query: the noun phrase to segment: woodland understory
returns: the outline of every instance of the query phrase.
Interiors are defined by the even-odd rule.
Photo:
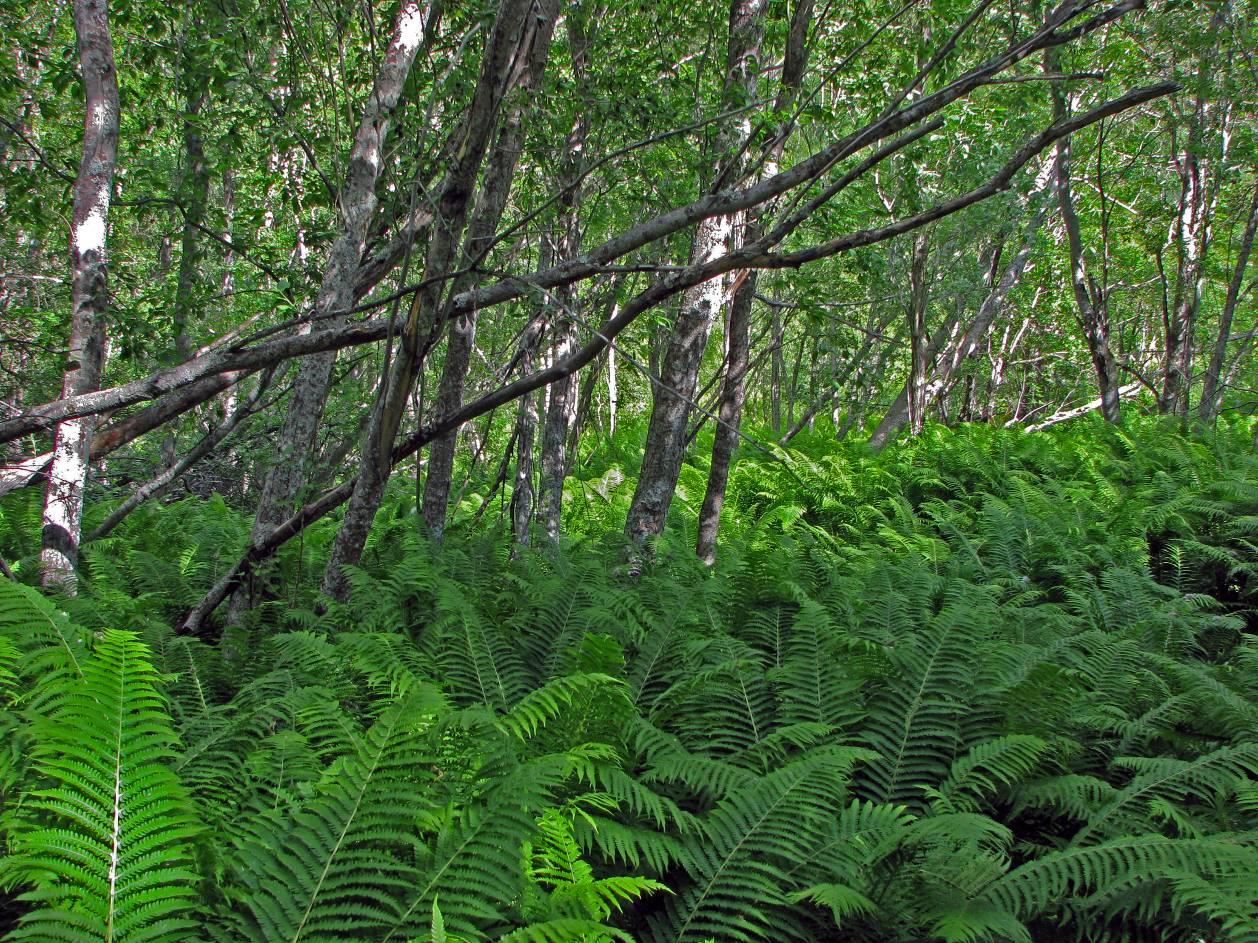
[[[629,0],[188,0],[0,0],[0,939],[46,943],[482,943],[1258,941],[1258,260],[1258,9],[1252,0]]]

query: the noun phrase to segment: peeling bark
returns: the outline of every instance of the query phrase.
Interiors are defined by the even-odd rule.
[[[98,389],[103,368],[107,310],[106,247],[108,216],[112,195],[119,126],[119,94],[105,0],[75,0],[74,17],[86,105],[82,158],[75,186],[70,234],[72,286],[69,355],[62,386],[62,398],[85,394]],[[60,422],[55,431],[43,513],[41,567],[44,587],[74,593],[83,504],[94,418],[82,417]]]
[[[703,355],[714,322],[727,293],[722,280],[712,277],[689,288],[683,294],[653,396],[643,462],[625,525],[626,536],[638,546],[663,532],[669,505],[675,492],[684,455],[687,424]],[[731,0],[723,102],[730,106],[755,98],[767,0]],[[739,217],[731,214],[709,217],[698,224],[692,245],[690,265],[702,265],[738,249],[738,243],[731,243]],[[745,114],[726,121],[718,134],[716,160],[706,187],[719,184],[722,179],[741,177],[743,143],[747,140],[751,125]]]

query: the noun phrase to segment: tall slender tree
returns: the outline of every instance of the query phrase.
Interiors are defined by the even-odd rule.
[[[456,279],[451,294],[458,294],[474,286],[481,257],[491,248],[506,205],[524,144],[525,116],[542,81],[557,13],[558,0],[540,0],[536,17],[531,20],[531,39],[517,50],[519,61],[512,78],[513,94],[487,165],[468,228],[462,274]],[[477,313],[474,309],[449,319],[446,350],[435,408],[437,416],[451,416],[460,408],[476,334]],[[439,538],[443,534],[448,508],[458,430],[433,441],[430,451],[421,512],[431,535]]]
[[[641,469],[626,521],[626,535],[637,545],[661,533],[675,491],[684,454],[686,429],[703,356],[712,327],[727,294],[724,279],[714,276],[692,286],[683,293],[660,370],[659,381],[652,387],[652,407]],[[731,0],[722,100],[723,110],[738,109],[756,97],[767,0]],[[716,137],[713,157],[700,189],[710,189],[741,177],[742,157],[751,127],[746,110],[725,118]],[[737,250],[742,227],[739,213],[712,215],[697,224],[690,254],[690,264],[700,266]]]
[[[532,41],[532,30],[525,30],[526,17],[534,0],[501,0],[485,47],[474,94],[455,137],[459,145],[434,197],[436,215],[424,262],[422,287],[415,292],[394,358],[384,373],[365,437],[359,471],[346,512],[336,536],[324,576],[323,589],[331,597],[344,599],[350,586],[343,567],[357,563],[392,467],[392,447],[424,360],[449,312],[444,302],[468,217],[473,189],[492,136],[520,49]]]
[[[758,282],[756,270],[745,270],[735,275],[727,325],[727,358],[718,404],[709,474],[699,518],[696,551],[702,561],[714,564],[722,509],[734,454],[738,445],[750,360],[752,310]],[[795,107],[806,70],[809,50],[808,35],[814,8],[813,0],[802,0],[795,4],[788,30],[779,88],[774,108],[776,114],[790,115]],[[767,153],[758,177],[772,176],[778,171],[791,118],[772,130],[772,137],[763,144]],[[743,220],[744,232],[735,238],[753,242],[761,236],[769,208],[761,207],[748,212]],[[773,354],[775,370],[781,353],[775,348]],[[774,336],[780,341],[780,330],[775,329]],[[778,417],[773,420],[775,430],[780,421]]]
[[[578,96],[576,116],[564,141],[560,165],[560,210],[552,252],[557,259],[572,259],[580,252],[582,182],[581,177],[590,122],[589,58],[591,45],[590,25],[599,19],[582,3],[574,3],[566,16],[571,65]],[[568,375],[550,384],[541,446],[539,519],[548,538],[555,542],[559,537],[564,479],[569,462],[567,446],[577,407],[576,375]],[[550,323],[554,358],[561,359],[569,355],[576,345],[577,336],[578,296],[571,286],[562,286],[552,296]]]
[[[71,287],[71,320],[67,359],[62,386],[62,397],[86,394],[99,389],[104,364],[107,308],[106,247],[119,133],[119,94],[106,0],[74,0],[74,20],[86,109],[81,163],[75,183],[70,233]],[[72,593],[75,587],[85,485],[88,473],[94,416],[67,419],[56,426],[43,513],[41,564],[43,585]]]
[[[349,155],[344,179],[337,196],[338,232],[328,254],[311,319],[301,327],[302,332],[326,333],[344,324],[355,295],[368,229],[378,206],[377,183],[385,165],[385,151],[390,129],[418,51],[436,27],[440,7],[423,0],[402,0],[372,89],[365,103]],[[314,354],[301,360],[277,443],[277,457],[263,484],[252,534],[255,542],[285,519],[306,484],[308,462],[323,415],[336,357],[334,350]]]

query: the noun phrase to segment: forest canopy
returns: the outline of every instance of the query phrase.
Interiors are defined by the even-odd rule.
[[[1258,940],[1258,659],[1254,645],[1258,294],[1258,11],[1249,0],[856,0],[637,1],[47,0],[0,3],[0,879],[0,935],[15,940],[728,941],[781,940]]]

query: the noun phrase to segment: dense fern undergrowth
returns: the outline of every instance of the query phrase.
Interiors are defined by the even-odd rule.
[[[276,598],[220,640],[180,637],[170,628],[244,545],[249,517],[219,501],[185,500],[136,512],[110,539],[88,546],[85,586],[76,600],[49,600],[22,584],[0,580],[0,702],[3,918],[14,941],[853,941],[1258,940],[1258,648],[1254,633],[1258,460],[1240,423],[1207,439],[1185,438],[1152,421],[1117,430],[1086,422],[1061,431],[935,430],[875,457],[818,436],[777,457],[745,455],[733,481],[718,566],[708,571],[688,551],[704,469],[686,468],[669,534],[640,574],[627,572],[619,539],[633,471],[607,448],[570,482],[565,546],[511,555],[492,504],[465,493],[456,525],[438,549],[417,532],[410,489],[400,486],[379,516],[350,604],[319,613],[313,589],[332,525],[315,527],[279,561]],[[31,502],[18,494],[1,506],[0,548],[28,574],[33,546]]]

